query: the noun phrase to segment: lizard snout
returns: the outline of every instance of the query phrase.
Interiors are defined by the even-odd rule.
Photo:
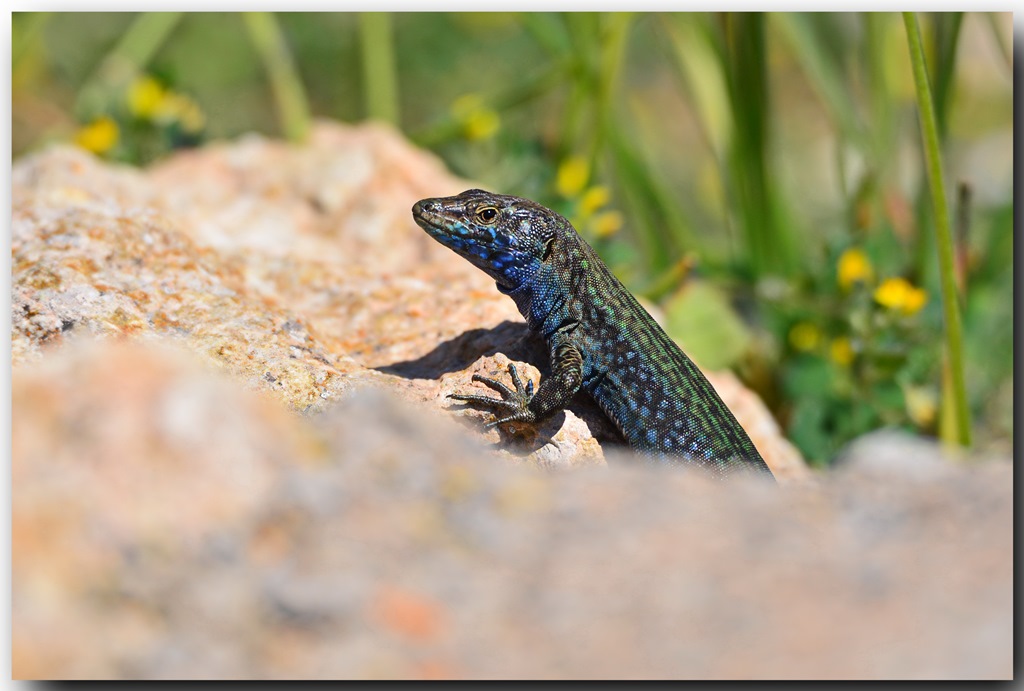
[[[426,213],[435,213],[440,210],[440,205],[435,199],[424,199],[415,203],[412,209],[412,213],[417,216]]]

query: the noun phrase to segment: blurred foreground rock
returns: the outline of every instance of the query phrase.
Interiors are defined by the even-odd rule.
[[[213,376],[196,356],[159,347],[82,344],[15,371],[13,388],[13,671],[15,678],[401,678],[469,677],[794,678],[1009,678],[1012,674],[1012,471],[1006,461],[886,479],[851,468],[810,483],[770,484],[753,477],[717,482],[698,474],[623,465],[573,473],[546,473],[496,462],[448,417],[419,410],[368,387],[312,419],[295,417],[266,392],[243,392],[226,376]]]
[[[253,137],[182,154],[146,171],[109,166],[73,149],[53,149],[16,163],[12,186],[13,670],[14,678],[750,677],[1008,677],[1012,675],[1012,468],[1003,461],[970,466],[935,460],[937,450],[891,474],[880,445],[862,447],[843,471],[813,479],[760,401],[728,374],[708,374],[777,475],[779,486],[744,477],[717,484],[700,474],[646,468],[615,445],[614,429],[585,397],[537,428],[485,432],[482,414],[445,400],[446,393],[474,388],[472,373],[501,374],[511,358],[535,379],[547,365],[547,351],[486,276],[427,237],[409,218],[413,201],[470,187],[388,129],[320,123],[304,148]]]

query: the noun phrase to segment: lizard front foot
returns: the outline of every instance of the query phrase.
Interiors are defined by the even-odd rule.
[[[525,388],[518,374],[514,364],[510,363],[507,368],[516,390],[511,389],[496,379],[487,378],[474,373],[472,381],[479,382],[501,394],[501,398],[487,396],[466,394],[449,394],[448,398],[464,402],[488,406],[498,409],[500,415],[504,412],[505,416],[487,424],[487,428],[510,422],[534,422],[536,418],[529,405],[534,396],[534,386],[532,380],[528,380]]]

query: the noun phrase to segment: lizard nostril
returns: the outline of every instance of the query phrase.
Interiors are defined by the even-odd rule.
[[[438,204],[434,200],[428,199],[418,201],[413,208],[413,213],[432,212],[436,212]]]

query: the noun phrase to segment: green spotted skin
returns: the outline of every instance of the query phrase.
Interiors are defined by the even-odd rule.
[[[501,397],[454,395],[456,399],[497,409],[496,425],[509,421],[535,421],[564,408],[581,387],[592,397],[620,431],[630,446],[657,462],[700,465],[720,476],[743,470],[770,471],[750,439],[704,375],[627,290],[564,217],[529,200],[470,189],[455,197],[423,199],[412,208],[415,220],[431,236],[489,274],[502,292],[512,297],[531,328],[546,340],[551,350],[552,374],[542,380],[535,394],[531,381],[524,387],[513,367],[509,370],[515,389],[494,380],[474,377],[499,393]]]

